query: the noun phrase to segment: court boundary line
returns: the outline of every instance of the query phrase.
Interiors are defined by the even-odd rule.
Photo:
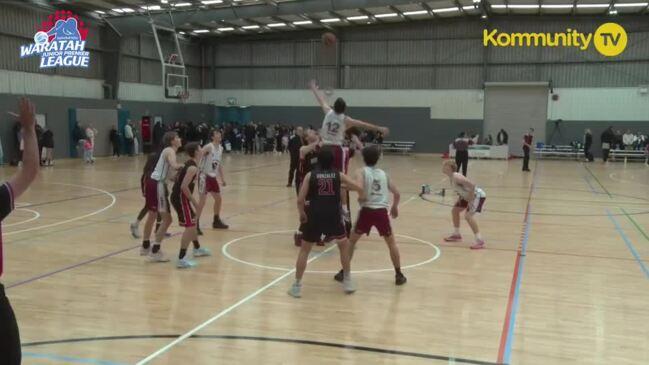
[[[531,204],[532,198],[535,188],[539,166],[539,160],[535,160],[534,171],[529,189],[528,199],[523,222],[523,228],[519,245],[517,251],[514,268],[507,304],[505,319],[501,336],[497,359],[497,363],[502,363],[509,364],[510,360],[514,337],[515,325],[523,273],[529,238],[529,234],[531,227]]]
[[[273,342],[338,348],[342,349],[368,352],[372,352],[389,355],[413,357],[444,361],[451,363],[461,363],[479,365],[503,365],[503,364],[471,359],[461,358],[414,352],[388,349],[359,345],[354,345],[321,341],[259,336],[227,335],[191,335],[189,339],[209,339],[242,340]],[[23,344],[23,347],[32,347],[70,343],[101,341],[112,341],[146,339],[165,339],[178,337],[178,334],[160,334],[158,335],[140,335],[75,338],[51,341],[34,342]]]
[[[77,357],[66,355],[50,354],[27,352],[23,352],[21,356],[35,359],[50,360],[58,362],[81,364],[104,365],[128,365],[125,363],[98,359]]]
[[[287,277],[295,273],[296,269],[295,268],[290,271],[283,274],[273,280],[262,287],[249,294],[235,303],[231,305],[177,338],[173,341],[136,363],[136,365],[144,365],[166,352],[173,347],[182,342],[194,334],[242,305],[255,298],[260,294],[264,292]],[[336,247],[338,245],[333,245],[308,260],[307,264],[316,260]]]

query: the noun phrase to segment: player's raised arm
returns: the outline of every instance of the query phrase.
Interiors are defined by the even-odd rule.
[[[374,124],[359,120],[346,116],[345,119],[346,128],[348,129],[352,127],[362,128],[365,129],[377,131],[381,132],[385,136],[389,136],[389,128],[385,127],[378,126]]]
[[[183,165],[177,162],[176,153],[171,151],[172,150],[168,150],[167,149],[165,158],[166,158],[169,164],[174,170],[178,170],[183,168]]]
[[[324,96],[319,89],[317,85],[315,80],[311,80],[309,84],[309,86],[315,97],[322,109],[325,114],[329,112],[331,108],[328,104]]]
[[[22,169],[10,178],[9,182],[15,198],[16,198],[26,191],[37,175],[39,166],[39,155],[38,146],[36,138],[35,125],[35,108],[33,103],[27,98],[21,98],[19,105],[19,120],[22,127],[22,136],[24,143],[23,157],[22,160],[23,164]]]

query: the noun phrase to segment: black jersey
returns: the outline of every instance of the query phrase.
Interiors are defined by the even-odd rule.
[[[316,147],[314,150],[306,154],[304,158],[299,161],[298,170],[296,176],[296,183],[297,191],[299,192],[300,187],[305,177],[309,172],[313,171],[317,168],[318,164],[318,157],[319,147]]]
[[[310,172],[309,191],[307,198],[309,202],[309,215],[316,219],[329,220],[340,220],[341,214],[341,180],[340,173],[334,170],[322,170],[318,168]]]
[[[173,186],[171,195],[171,199],[179,199],[182,195],[181,187],[186,174],[188,169],[192,166],[197,167],[196,162],[192,160],[188,160],[178,174]],[[189,185],[189,189],[193,194],[197,174],[196,174]]]

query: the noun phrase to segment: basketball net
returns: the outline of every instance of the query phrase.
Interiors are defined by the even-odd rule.
[[[185,104],[188,102],[189,96],[189,92],[185,90],[180,93],[179,94],[179,99],[180,103]]]
[[[176,61],[179,55],[174,53],[170,55],[167,61],[168,64],[176,64]]]

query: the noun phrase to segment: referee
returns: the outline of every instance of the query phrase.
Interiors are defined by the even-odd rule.
[[[457,167],[457,172],[459,172],[461,167],[463,176],[467,176],[468,161],[469,157],[468,150],[469,145],[473,144],[473,141],[467,137],[465,132],[461,132],[455,140],[453,144],[456,151],[455,160]]]
[[[36,177],[39,166],[39,156],[35,128],[35,113],[34,106],[29,99],[21,98],[19,105],[20,113],[19,118],[24,143],[23,160],[23,167],[6,182],[0,184],[0,223],[14,209],[14,200],[26,190]],[[19,365],[21,361],[21,347],[18,326],[14,313],[4,292],[4,286],[0,283],[0,364],[7,365]],[[0,278],[3,270],[2,249],[2,237],[0,232]]]

